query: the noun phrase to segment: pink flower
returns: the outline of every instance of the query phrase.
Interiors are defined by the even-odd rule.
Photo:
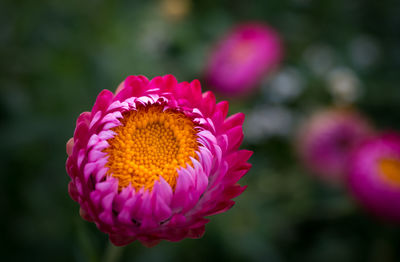
[[[201,93],[201,87],[198,81],[178,83],[174,76],[169,75],[148,80],[145,76],[130,76],[118,87],[116,95],[106,89],[100,93],[91,111],[82,113],[78,119],[73,139],[67,143],[68,158],[66,168],[71,180],[69,184],[69,193],[72,199],[80,204],[80,214],[84,219],[94,222],[100,230],[108,234],[114,245],[125,245],[137,240],[148,246],[156,245],[160,240],[178,241],[184,238],[198,238],[202,236],[209,220],[204,217],[223,212],[231,208],[234,203],[231,199],[241,194],[245,188],[237,184],[238,180],[247,173],[251,166],[247,161],[253,152],[245,150],[238,150],[243,138],[242,126],[245,114],[240,113],[227,117],[228,103],[224,101],[216,104],[215,97],[211,92]]]
[[[226,95],[241,95],[249,92],[256,86],[263,75],[267,73],[272,69],[281,61],[283,54],[283,47],[279,36],[273,29],[266,25],[259,23],[249,23],[240,25],[232,30],[224,39],[222,39],[211,54],[207,64],[205,76],[207,83],[218,91]]]
[[[368,140],[358,147],[351,159],[349,167],[349,185],[356,199],[375,215],[388,220],[400,223],[400,135],[395,133],[390,133],[377,136]]]
[[[298,140],[298,150],[301,160],[310,170],[321,178],[327,181],[337,183],[343,182],[347,173],[347,163],[351,153],[361,142],[372,134],[372,129],[366,120],[360,115],[354,111],[342,109],[329,109],[331,110],[320,111],[310,117],[305,123],[300,130]]]

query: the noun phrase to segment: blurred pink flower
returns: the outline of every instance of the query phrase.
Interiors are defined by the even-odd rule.
[[[179,241],[184,238],[198,238],[202,236],[209,220],[204,217],[224,212],[235,204],[231,199],[241,194],[245,188],[237,184],[238,180],[247,173],[251,165],[246,162],[251,156],[252,151],[238,150],[243,138],[242,126],[245,114],[239,113],[227,118],[228,103],[224,101],[217,104],[212,92],[201,93],[201,87],[198,81],[179,83],[171,74],[149,80],[143,76],[130,76],[118,87],[116,95],[106,89],[100,93],[91,111],[82,113],[78,118],[74,136],[67,144],[68,159],[66,167],[71,180],[69,184],[69,195],[80,204],[80,214],[84,219],[94,222],[100,230],[108,234],[114,245],[125,245],[133,241],[138,240],[147,246],[155,245],[161,240]]]
[[[349,167],[349,185],[352,192],[356,199],[375,215],[390,221],[400,222],[400,134],[392,133],[382,134],[366,141],[355,151],[351,159]]]
[[[234,96],[249,93],[258,83],[261,78],[272,69],[281,61],[283,54],[283,49],[281,40],[277,32],[270,27],[260,23],[248,23],[237,26],[222,39],[217,45],[213,52],[211,52],[206,68],[205,76],[207,84],[211,86],[217,91],[226,95]]]
[[[298,151],[301,159],[306,166],[314,173],[324,180],[331,182],[338,183],[344,182],[347,171],[347,165],[350,154],[361,142],[372,134],[372,129],[367,121],[361,115],[354,111],[346,109],[328,109],[330,110],[321,111],[314,114],[304,123],[300,130],[297,142]]]

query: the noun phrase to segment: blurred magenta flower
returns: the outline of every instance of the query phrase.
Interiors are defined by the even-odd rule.
[[[281,40],[277,32],[269,26],[259,23],[254,22],[240,25],[236,27],[230,32],[218,43],[213,52],[211,52],[206,68],[205,76],[207,84],[213,87],[217,91],[226,95],[234,96],[249,93],[258,83],[261,78],[272,69],[281,61],[283,54],[283,48]]]
[[[120,85],[115,94],[105,89],[99,95],[91,111],[82,113],[78,118],[74,136],[67,144],[68,159],[66,166],[70,178],[69,189],[70,197],[79,203],[81,216],[88,221],[93,221],[101,231],[109,234],[110,240],[116,245],[125,245],[133,241],[138,240],[147,246],[155,245],[161,240],[179,241],[184,238],[198,238],[202,236],[209,220],[203,217],[225,212],[235,204],[231,199],[241,194],[245,188],[237,184],[238,180],[247,173],[251,166],[247,161],[253,152],[245,150],[238,150],[243,138],[242,126],[245,114],[240,113],[227,117],[228,103],[224,101],[217,104],[212,92],[201,93],[201,87],[198,81],[178,83],[174,76],[168,75],[149,80],[143,76],[130,76]]]
[[[349,184],[354,196],[369,210],[376,215],[389,221],[400,222],[400,134],[394,133],[387,133],[369,139],[359,146],[352,156],[349,167]]]
[[[311,116],[303,125],[300,130],[297,142],[298,151],[302,161],[310,170],[321,178],[329,182],[340,183],[344,182],[345,177],[347,173],[347,163],[351,153],[361,142],[372,134],[372,129],[368,122],[358,113],[352,110],[346,109],[330,109],[318,112]]]

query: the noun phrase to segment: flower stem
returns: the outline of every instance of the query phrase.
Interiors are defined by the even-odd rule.
[[[122,255],[123,249],[125,248],[121,247],[118,247],[109,242],[104,254],[104,262],[117,262],[120,258]]]

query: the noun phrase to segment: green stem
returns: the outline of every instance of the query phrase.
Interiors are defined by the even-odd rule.
[[[109,242],[109,243],[106,250],[105,249],[104,258],[103,262],[117,262],[120,258],[122,255],[122,254],[124,247],[118,247]]]

